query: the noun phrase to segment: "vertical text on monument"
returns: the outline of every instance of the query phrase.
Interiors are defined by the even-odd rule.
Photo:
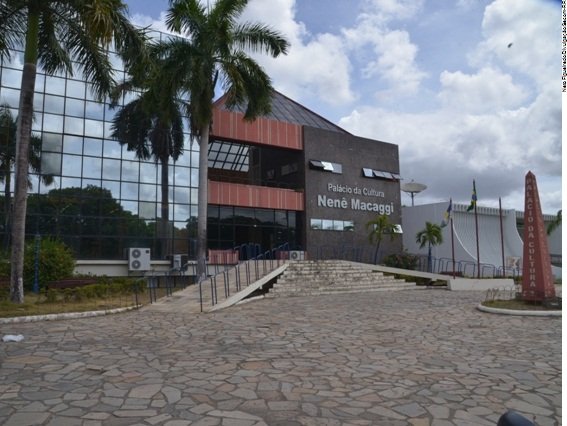
[[[544,225],[536,179],[532,172],[528,172],[526,176],[525,187],[524,235],[522,285],[522,295],[524,300],[535,301],[541,301],[555,297],[555,290],[552,273],[547,238]]]

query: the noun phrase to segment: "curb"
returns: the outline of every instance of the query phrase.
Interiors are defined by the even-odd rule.
[[[517,310],[506,309],[487,307],[480,304],[476,308],[480,311],[490,313],[506,315],[527,316],[550,317],[562,317],[562,310],[543,311]]]
[[[28,316],[4,318],[0,318],[0,324],[27,323],[31,322],[46,321],[65,319],[71,319],[93,317],[125,312],[139,308],[135,306],[130,306],[132,307],[109,309],[111,310],[94,311],[78,312],[69,313],[51,314]]]

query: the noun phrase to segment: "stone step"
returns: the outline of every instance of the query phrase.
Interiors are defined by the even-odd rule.
[[[327,289],[320,291],[302,291],[282,292],[278,292],[270,291],[265,297],[277,297],[300,296],[316,296],[320,295],[343,294],[350,294],[361,293],[374,292],[399,291],[408,290],[412,291],[416,288],[414,284],[410,286],[401,286],[387,287],[381,288],[377,287],[366,289],[362,291],[358,289],[352,290],[338,290],[334,291]]]
[[[348,291],[353,290],[361,291],[377,289],[394,289],[402,287],[411,288],[415,288],[415,283],[405,283],[393,283],[385,285],[378,285],[380,286],[372,285],[355,286],[351,285],[331,286],[284,286],[274,285],[272,291],[277,292],[299,292],[304,291],[308,292],[315,291]]]
[[[370,270],[365,266],[339,261],[292,261],[284,273],[280,276],[267,296],[274,297],[332,294],[407,290],[415,289],[416,285],[394,277]]]

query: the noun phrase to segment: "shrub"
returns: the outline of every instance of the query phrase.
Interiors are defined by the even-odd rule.
[[[73,275],[75,261],[72,252],[66,245],[59,241],[52,239],[43,239],[40,244],[38,270],[39,275],[38,277],[40,285],[44,287],[48,282],[67,278]],[[34,241],[26,244],[24,255],[24,284],[28,290],[32,289],[34,280],[34,276],[36,256],[36,245]]]
[[[412,270],[416,270],[419,260],[418,256],[414,255],[405,252],[400,254],[393,254],[385,257],[383,261],[386,266],[398,268]]]

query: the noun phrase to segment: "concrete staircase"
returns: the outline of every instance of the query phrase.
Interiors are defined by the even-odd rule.
[[[385,275],[381,272],[371,270],[364,265],[345,261],[333,260],[326,260],[322,261],[290,261],[288,267],[278,279],[266,297],[317,295],[326,294],[371,292],[380,291],[392,291],[416,289],[416,284]]]

